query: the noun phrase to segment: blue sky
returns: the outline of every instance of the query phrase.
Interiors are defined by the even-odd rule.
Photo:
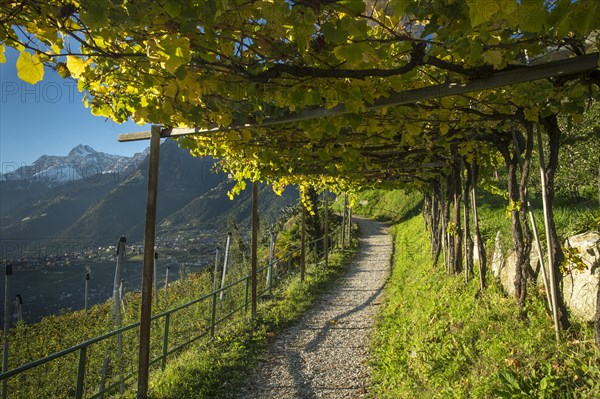
[[[123,155],[132,155],[145,149],[149,143],[144,141],[125,143],[116,142],[118,134],[123,133],[147,130],[150,127],[142,127],[130,122],[123,124],[117,124],[103,117],[93,116],[89,109],[85,108],[81,100],[82,94],[78,92],[76,82],[69,79],[62,79],[53,70],[46,68],[44,79],[35,85],[31,85],[18,79],[15,64],[19,53],[7,47],[6,52],[7,63],[0,64],[0,162],[4,171],[4,165],[13,170],[15,164],[30,164],[42,155],[66,155],[70,149],[79,144],[88,144],[97,151]]]

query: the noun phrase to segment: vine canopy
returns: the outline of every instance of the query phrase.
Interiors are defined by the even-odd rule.
[[[211,155],[222,159],[222,167],[232,173],[243,189],[244,179],[267,180],[280,189],[289,183],[346,189],[381,185],[424,184],[446,172],[457,155],[486,166],[494,160],[493,145],[509,132],[509,122],[525,125],[547,115],[565,113],[577,123],[589,99],[597,96],[599,70],[419,102],[413,104],[368,110],[370,105],[395,93],[440,84],[462,84],[498,73],[556,59],[581,57],[600,50],[600,2],[594,0],[462,0],[423,1],[299,0],[118,1],[96,0],[84,1],[4,1],[0,7],[0,62],[6,62],[5,47],[20,51],[16,66],[20,79],[33,84],[43,79],[46,65],[64,78],[75,79],[92,114],[122,122],[130,119],[140,124],[151,123],[169,127],[197,127],[201,129],[260,122],[312,109],[344,107],[343,115],[305,120],[276,126],[216,131],[187,137],[180,143],[197,155]]]

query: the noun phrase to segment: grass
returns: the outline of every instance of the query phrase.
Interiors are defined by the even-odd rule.
[[[501,231],[501,244],[503,252],[507,253],[512,249],[510,217],[506,213],[507,202],[502,197],[479,190],[478,195],[478,208],[480,219],[480,229],[489,254],[493,249],[496,232]],[[558,235],[563,241],[568,237],[581,232],[599,228],[600,214],[600,207],[597,202],[589,200],[570,201],[559,198],[555,201],[554,210],[554,216]],[[541,198],[534,197],[530,199],[541,241],[545,240],[544,224]]]
[[[374,219],[397,223],[407,219],[420,213],[422,206],[422,195],[416,191],[406,191],[398,189],[396,190],[366,190],[361,193],[359,199],[359,203],[355,210],[356,214],[362,214]]]
[[[406,219],[392,228],[396,248],[392,275],[387,285],[372,344],[374,369],[372,395],[378,398],[596,398],[600,390],[600,354],[593,344],[593,334],[589,326],[576,324],[560,346],[556,346],[551,322],[544,310],[542,298],[533,293],[527,307],[528,318],[520,321],[514,299],[507,297],[491,278],[483,295],[477,295],[477,278],[465,284],[463,276],[448,276],[440,269],[432,269],[429,252],[429,241],[420,215]]]
[[[297,274],[292,276],[274,292],[272,298],[259,304],[257,319],[253,322],[246,317],[240,317],[225,330],[221,330],[214,341],[193,346],[179,357],[168,364],[164,372],[155,374],[150,380],[150,397],[155,399],[180,398],[192,399],[209,398],[221,398],[233,391],[243,383],[252,369],[263,357],[269,339],[300,318],[320,294],[330,288],[332,283],[347,267],[357,250],[357,243],[353,242],[352,246],[345,251],[330,254],[328,268],[321,264],[308,266],[305,281],[301,282]]]

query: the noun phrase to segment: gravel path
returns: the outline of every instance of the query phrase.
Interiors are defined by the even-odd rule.
[[[270,345],[266,357],[248,378],[249,383],[237,394],[240,399],[273,398],[277,399],[350,398],[366,397],[371,371],[366,363],[369,349],[369,337],[382,290],[389,271],[392,252],[392,241],[383,224],[369,220],[356,218],[362,233],[359,254],[346,273],[340,277],[333,290],[324,294],[298,323],[282,332]]]

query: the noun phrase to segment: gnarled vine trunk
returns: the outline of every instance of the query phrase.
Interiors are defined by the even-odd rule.
[[[443,233],[442,224],[440,220],[441,218],[442,206],[441,201],[439,184],[437,182],[433,182],[431,195],[430,206],[431,247],[433,265],[435,266],[438,262],[442,247]]]
[[[474,255],[473,251],[474,245],[471,235],[470,227],[469,198],[469,192],[471,184],[471,178],[470,173],[466,173],[466,177],[464,178],[463,191],[463,207],[464,229],[463,239],[465,251],[465,280],[467,281],[473,277],[474,273]],[[464,163],[466,172],[469,170],[469,164],[465,161]]]
[[[509,211],[511,215],[513,248],[516,256],[515,269],[515,279],[514,283],[515,291],[515,297],[520,310],[523,311],[526,297],[526,285],[527,281],[523,279],[524,271],[529,260],[529,253],[526,252],[523,236],[523,229],[521,223],[519,208],[523,205],[520,202],[520,194],[519,185],[517,179],[518,161],[516,153],[516,147],[506,143],[499,145],[499,149],[505,161],[508,172],[508,181]],[[511,147],[513,150],[511,155]]]
[[[462,259],[463,255],[462,246],[462,237],[463,235],[461,217],[461,200],[462,196],[461,185],[461,178],[460,174],[461,170],[460,159],[455,152],[454,156],[454,160],[452,165],[451,182],[452,197],[452,242],[453,252],[452,261],[450,265],[450,272],[453,274],[459,274],[462,270]]]

